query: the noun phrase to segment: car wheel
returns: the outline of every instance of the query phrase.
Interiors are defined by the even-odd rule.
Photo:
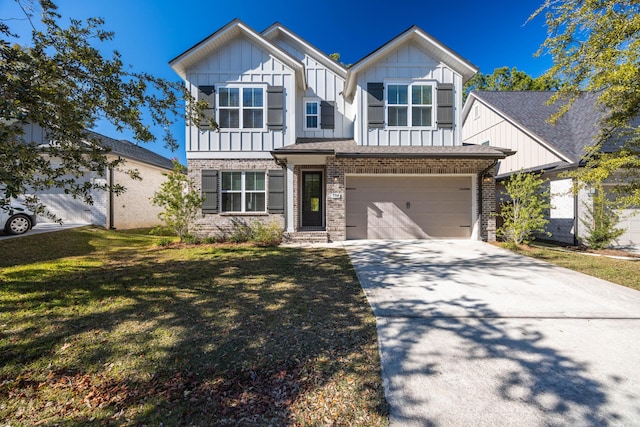
[[[23,234],[28,231],[31,227],[31,223],[30,219],[26,216],[22,215],[16,215],[11,217],[7,223],[5,227],[5,231],[9,234],[16,235]]]

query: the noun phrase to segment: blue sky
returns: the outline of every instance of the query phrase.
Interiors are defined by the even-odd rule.
[[[436,1],[376,0],[363,1],[337,0],[304,1],[282,0],[232,0],[223,2],[216,0],[191,0],[187,1],[153,0],[56,0],[63,18],[104,17],[105,28],[115,32],[115,39],[104,48],[120,51],[124,61],[135,69],[173,80],[179,79],[168,65],[169,61],[235,18],[239,18],[259,32],[278,21],[326,53],[340,52],[342,62],[352,64],[413,25],[417,25],[478,67],[484,73],[491,73],[495,68],[503,66],[515,67],[537,77],[552,65],[549,57],[534,58],[534,54],[546,37],[546,28],[541,17],[527,23],[528,18],[541,4],[543,0],[497,0],[486,2],[463,0]],[[161,142],[144,146],[169,158],[176,157],[186,165],[183,124],[173,130],[182,148],[175,152],[164,149]],[[0,0],[0,18],[23,18],[13,0]],[[117,134],[110,125],[102,123],[94,130],[109,136],[119,138],[131,138],[128,134]],[[28,36],[28,27],[24,21],[11,20],[8,24]]]

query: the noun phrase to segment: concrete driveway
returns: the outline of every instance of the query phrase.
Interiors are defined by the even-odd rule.
[[[391,426],[639,426],[640,420],[640,292],[524,257],[481,242],[461,241],[353,241],[344,243],[376,317],[381,352],[385,393],[391,406]]]
[[[87,223],[66,223],[62,224],[56,223],[47,223],[43,222],[37,224],[30,230],[27,233],[19,235],[13,235],[7,234],[4,230],[0,229],[0,240],[10,239],[29,236],[30,235],[46,233],[64,230],[67,229],[81,227],[91,225]]]

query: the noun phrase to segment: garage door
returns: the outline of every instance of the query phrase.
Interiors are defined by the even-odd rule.
[[[347,239],[413,239],[442,238],[470,238],[472,229],[472,186],[471,177],[366,177],[355,176],[347,178],[346,213]]]

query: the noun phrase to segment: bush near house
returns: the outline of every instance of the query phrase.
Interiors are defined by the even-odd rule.
[[[505,191],[501,194],[509,199],[502,205],[500,215],[503,220],[503,225],[497,229],[497,235],[509,243],[515,246],[523,243],[527,243],[534,238],[535,233],[552,235],[544,230],[549,221],[544,217],[544,212],[551,207],[549,203],[549,190],[543,190],[544,182],[538,175],[523,172],[519,172],[510,177],[505,184]]]

